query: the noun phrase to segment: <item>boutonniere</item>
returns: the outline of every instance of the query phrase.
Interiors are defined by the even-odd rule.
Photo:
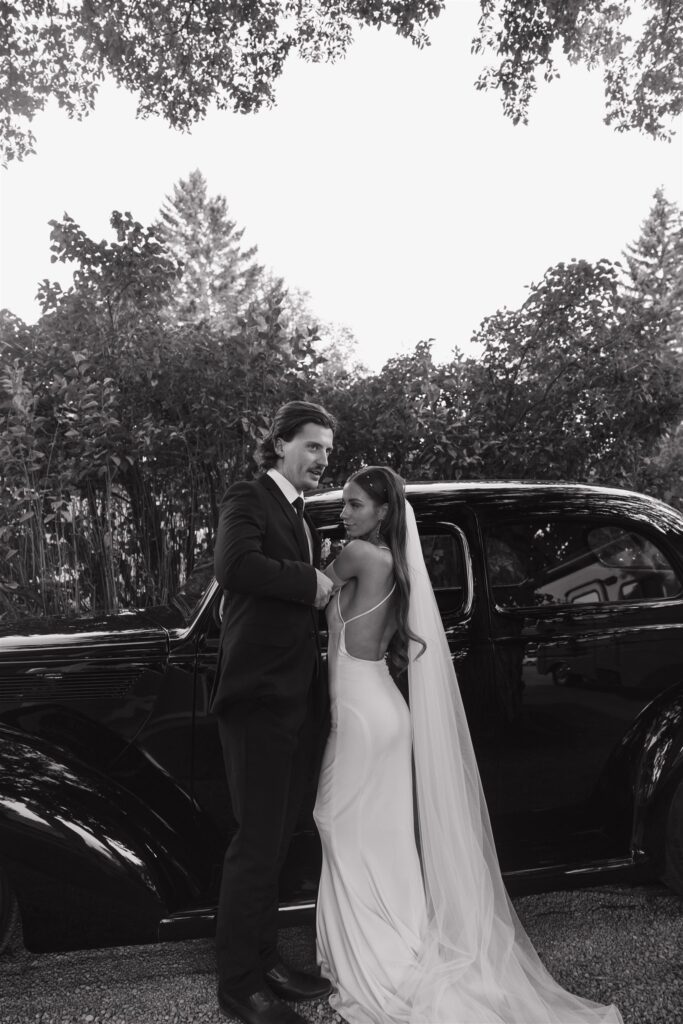
[[[321,569],[325,568],[339,555],[345,544],[345,540],[337,538],[333,539],[326,537],[322,540],[320,562]]]

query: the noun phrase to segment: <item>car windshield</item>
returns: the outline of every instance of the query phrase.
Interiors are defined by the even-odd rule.
[[[213,578],[213,557],[203,556],[196,564],[185,582],[171,599],[171,605],[180,611],[186,623],[189,623],[194,616],[203,597]]]

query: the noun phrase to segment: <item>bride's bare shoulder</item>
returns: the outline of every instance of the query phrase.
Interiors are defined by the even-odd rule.
[[[390,552],[388,548],[383,545],[377,545],[365,540],[357,538],[348,541],[344,546],[344,550],[351,550],[365,557],[373,557],[380,554]]]
[[[351,578],[365,580],[378,574],[383,576],[393,570],[393,558],[389,549],[375,545],[361,539],[353,539],[346,544],[333,563],[325,571],[335,582],[346,581]]]
[[[379,546],[370,542],[360,539],[355,539],[348,542],[345,546],[344,551],[349,553],[349,558],[361,566],[376,566],[379,564],[386,564],[391,565],[393,561],[393,557],[389,548],[383,545]]]

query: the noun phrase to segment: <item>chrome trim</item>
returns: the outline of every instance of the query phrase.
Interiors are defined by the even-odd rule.
[[[192,920],[202,918],[215,918],[217,910],[216,906],[206,906],[175,912],[164,918],[159,921],[159,928],[170,925],[185,920]]]
[[[316,908],[316,901],[308,901],[306,902],[281,905],[278,908],[278,913],[285,913],[308,911],[314,911]]]
[[[162,929],[182,922],[203,919],[215,919],[218,908],[214,905],[194,908],[180,911],[171,914],[160,920],[158,928]],[[306,900],[308,901],[279,904],[278,913],[286,913],[315,910],[316,900]]]
[[[570,876],[600,874],[626,868],[631,869],[635,867],[637,863],[642,864],[642,860],[636,861],[633,855],[629,857],[610,859],[602,861],[596,861],[580,867],[573,867],[561,864],[548,866],[539,868],[521,869],[503,872],[504,880],[511,879],[539,878],[556,875]]]
[[[471,614],[474,598],[474,576],[471,555],[469,545],[465,534],[461,527],[451,522],[445,521],[438,521],[435,525],[445,527],[457,534],[460,540],[463,552],[463,564],[465,568],[466,580],[466,599],[463,606],[458,615],[466,619]]]
[[[567,869],[564,874],[573,876],[591,874],[599,874],[621,868],[630,868],[635,866],[635,860],[632,856],[628,858],[620,858],[603,862],[596,862],[593,864],[577,868]]]
[[[206,937],[213,935],[215,931],[217,916],[217,906],[206,906],[179,911],[161,919],[157,926],[157,937],[160,942]],[[291,903],[280,905],[278,909],[279,914],[295,916],[303,915],[307,917],[315,912],[316,902],[308,900],[300,903]],[[285,918],[284,926],[288,926]],[[296,920],[290,923],[297,924]]]

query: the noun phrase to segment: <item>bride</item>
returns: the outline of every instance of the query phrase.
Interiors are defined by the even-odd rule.
[[[331,1006],[350,1024],[620,1024],[622,1018],[615,1006],[604,1007],[563,990],[544,968],[516,916],[503,885],[475,757],[446,640],[424,562],[413,510],[404,498],[403,480],[387,467],[370,467],[353,474],[344,486],[342,519],[350,541],[326,571],[339,588],[328,606],[330,687],[332,726],[323,761],[314,813],[324,852],[317,911],[318,958],[324,975],[334,984]],[[385,655],[399,671],[408,668],[410,710],[392,680]],[[414,793],[419,840],[415,839]]]

